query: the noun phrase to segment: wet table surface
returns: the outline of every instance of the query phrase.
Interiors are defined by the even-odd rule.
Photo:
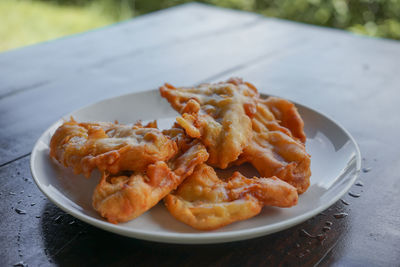
[[[197,4],[188,4],[135,18],[123,23],[93,31],[0,54],[0,205],[2,214],[0,218],[1,266],[11,266],[18,263],[33,266],[61,265],[66,266],[113,266],[191,265],[243,266],[286,265],[397,266],[400,260],[400,147],[398,143],[400,119],[400,42],[357,36],[341,31],[262,17],[258,15]],[[290,99],[320,111],[337,121],[353,135],[360,147],[363,171],[350,190],[360,197],[353,197],[346,193],[339,201],[323,212],[299,225],[277,233],[249,240],[222,244],[202,245],[164,244],[124,237],[101,230],[76,219],[59,209],[43,195],[35,184],[30,173],[29,160],[34,143],[45,129],[64,115],[86,105],[111,97],[149,88],[156,88],[167,81],[179,85],[187,85],[224,80],[232,76],[239,76],[255,84],[260,91]],[[322,241],[309,237],[304,231],[313,235],[324,234]],[[342,218],[333,217],[341,211],[349,215]]]

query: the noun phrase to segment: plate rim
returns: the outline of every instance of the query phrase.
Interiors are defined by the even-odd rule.
[[[115,100],[130,95],[154,93],[157,89],[147,90],[139,91],[107,98],[84,106],[65,115],[50,125],[40,136],[34,144],[30,158],[30,170],[35,183],[42,193],[54,204],[65,212],[95,227],[121,235],[128,237],[133,238],[156,242],[176,244],[204,244],[221,243],[245,240],[257,237],[264,236],[284,230],[301,223],[323,211],[339,200],[351,187],[359,176],[361,169],[361,153],[358,145],[354,138],[346,128],[326,114],[292,100],[285,98],[292,102],[297,107],[310,111],[319,115],[328,120],[345,133],[346,137],[350,140],[355,149],[356,167],[355,172],[341,191],[324,204],[299,216],[285,220],[286,221],[248,229],[233,230],[228,232],[213,232],[208,231],[197,233],[181,233],[157,232],[146,230],[127,228],[117,224],[112,224],[81,213],[77,210],[66,207],[52,196],[41,183],[35,170],[34,161],[38,151],[38,147],[42,140],[49,131],[66,118],[70,117],[75,113],[110,100]],[[260,93],[262,98],[276,95]]]

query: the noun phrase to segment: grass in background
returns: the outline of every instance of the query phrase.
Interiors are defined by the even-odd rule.
[[[113,23],[146,13],[184,3],[191,2],[193,0],[0,0],[0,51],[3,51],[84,31]],[[224,7],[256,12],[262,15],[281,18],[323,26],[345,29],[357,33],[377,37],[400,39],[400,0],[198,0],[201,2]]]
[[[68,35],[85,31],[113,23],[121,19],[125,19],[132,16],[130,9],[123,9],[129,11],[116,17],[107,14],[107,5],[99,2],[93,2],[92,4],[84,6],[61,6],[46,2],[21,0],[0,0],[0,51],[3,51],[19,47],[53,39]]]

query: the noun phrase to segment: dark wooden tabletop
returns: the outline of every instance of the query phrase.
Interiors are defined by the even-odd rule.
[[[347,32],[262,17],[250,13],[228,10],[197,4],[188,4],[143,16],[109,27],[0,54],[0,205],[2,213],[0,219],[0,266],[11,266],[18,263],[33,266],[61,265],[66,266],[158,266],[193,265],[242,266],[287,265],[398,266],[400,261],[400,146],[398,142],[400,126],[400,42],[356,36]],[[64,115],[81,107],[109,97],[157,87],[166,82],[178,85],[192,85],[200,82],[224,80],[232,76],[239,76],[253,83],[263,92],[291,99],[327,114],[346,128],[355,138],[361,149],[363,171],[351,191],[361,195],[356,198],[346,194],[343,198],[325,211],[297,226],[274,234],[246,241],[207,245],[182,245],[157,243],[124,237],[95,228],[63,212],[48,200],[39,190],[32,179],[29,166],[30,155],[34,143],[45,129]],[[305,235],[303,230],[313,235],[323,234],[321,241]],[[343,211],[349,215],[338,220],[332,215]]]

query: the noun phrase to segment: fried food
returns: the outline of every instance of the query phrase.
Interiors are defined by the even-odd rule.
[[[181,114],[171,129],[159,131],[155,121],[143,126],[140,122],[132,125],[104,122],[79,123],[72,119],[61,125],[52,136],[50,143],[50,156],[66,167],[72,167],[76,174],[83,173],[87,178],[96,167],[103,176],[94,191],[92,200],[93,208],[111,223],[125,222],[139,216],[157,204],[163,198],[169,212],[177,219],[197,229],[204,230],[213,230],[234,222],[247,219],[259,214],[264,206],[289,207],[297,205],[298,195],[306,191],[310,183],[310,158],[305,149],[306,136],[304,132],[304,124],[294,104],[286,100],[275,97],[261,99],[256,88],[251,84],[238,79],[231,79],[226,82],[211,84],[205,84],[189,88],[176,88],[171,85],[166,84],[160,88],[161,95]],[[256,168],[263,178],[246,178],[237,171],[229,179],[220,179],[213,167],[224,169],[232,165],[240,165],[247,161]]]
[[[251,163],[263,177],[275,176],[287,182],[297,188],[299,194],[304,193],[309,186],[311,173],[310,166],[310,158],[305,149],[305,135],[303,129],[303,122],[294,105],[286,100],[274,97],[264,100],[260,98],[257,102],[257,111],[252,120],[253,137],[244,150],[236,164],[239,165],[245,162]]]
[[[201,164],[196,167],[192,175],[187,178],[178,188],[175,192],[166,196],[164,200],[167,208],[172,215],[177,219],[199,230],[213,230],[234,222],[247,219],[259,214],[263,206],[290,207],[297,204],[298,196],[296,189],[292,186],[275,177],[267,178],[256,178],[248,179],[236,171],[231,177],[225,181],[219,179],[213,168],[205,164]]]
[[[268,97],[265,101],[260,101],[267,106],[272,113],[274,117],[279,123],[282,126],[290,130],[292,137],[298,140],[304,144],[306,140],[306,135],[304,132],[304,123],[297,110],[294,104],[287,100],[281,98],[275,97]]]
[[[74,173],[78,174],[83,172],[87,178],[89,177],[93,169],[97,167],[100,171],[106,171],[112,174],[116,174],[122,171],[132,170],[133,171],[142,171],[146,170],[149,164],[153,164],[159,161],[166,161],[173,157],[178,151],[177,144],[156,128],[156,123],[152,122],[145,126],[138,123],[134,125],[126,125],[103,122],[78,123],[72,119],[66,122],[57,129],[52,138],[50,144],[50,156],[66,166],[74,168]]]
[[[166,84],[160,88],[161,96],[165,97],[176,111],[183,115],[177,118],[177,124],[183,127],[188,135],[193,138],[199,138],[206,147],[210,156],[208,162],[212,166],[220,168],[226,168],[231,162],[235,161],[242,152],[244,148],[251,138],[252,134],[250,117],[255,113],[255,97],[258,93],[255,87],[238,79],[232,79],[227,82],[215,84],[202,84],[197,87],[185,88],[176,88],[171,85]]]
[[[183,147],[181,152],[168,162],[158,161],[152,164],[148,165],[145,172],[140,172],[136,171],[130,174],[110,175],[104,172],[102,178],[95,190],[93,197],[93,207],[105,218],[112,223],[126,222],[137,217],[145,212],[155,205],[171,191],[175,189],[187,176],[191,175],[195,167],[208,159],[208,154],[204,146],[198,142],[194,142],[189,146]]]

